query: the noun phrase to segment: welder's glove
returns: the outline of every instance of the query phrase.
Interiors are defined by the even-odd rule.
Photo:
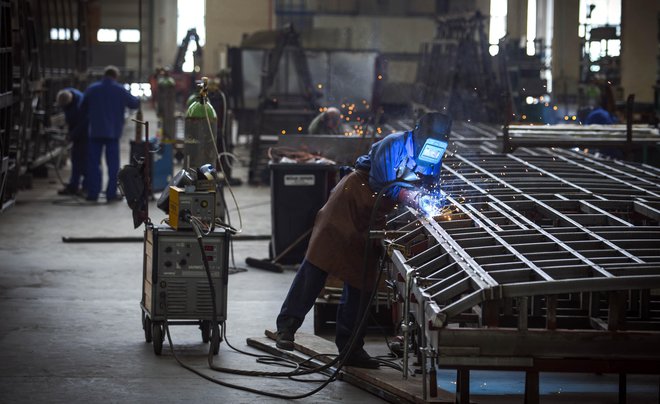
[[[420,190],[416,188],[402,188],[399,193],[398,197],[398,201],[405,206],[414,207],[412,208],[418,209],[419,203]]]
[[[424,213],[428,216],[432,217],[440,214],[444,205],[444,199],[439,195],[429,193],[419,188],[409,189],[405,188],[400,191],[398,199],[400,203],[413,208]]]

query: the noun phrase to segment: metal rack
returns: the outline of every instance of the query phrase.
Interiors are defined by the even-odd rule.
[[[0,50],[2,65],[0,97],[2,143],[2,186],[0,194],[0,204],[4,207],[12,205],[18,189],[31,186],[31,176],[49,162],[64,156],[68,150],[61,128],[54,127],[50,121],[55,112],[53,105],[57,91],[67,86],[84,84],[81,73],[86,70],[88,57],[87,2],[83,0],[63,0],[55,2],[45,0],[1,1],[2,17],[0,24],[2,35]]]
[[[525,395],[529,402],[537,402],[539,393],[538,373],[544,371],[620,373],[620,396],[625,400],[625,373],[659,373],[660,349],[660,294],[652,289],[660,288],[660,170],[648,166],[605,160],[564,150],[521,149],[515,154],[497,154],[488,147],[490,136],[485,132],[481,151],[475,154],[456,153],[443,164],[443,188],[447,194],[448,207],[443,215],[427,219],[409,208],[389,222],[389,228],[407,234],[387,241],[391,259],[388,269],[404,300],[404,312],[415,313],[416,324],[404,324],[403,330],[419,329],[420,363],[437,362],[439,367],[457,369],[457,402],[469,402],[469,369],[525,370],[527,375]]]
[[[623,124],[613,125],[576,125],[565,124],[561,125],[534,126],[530,125],[509,125],[505,130],[503,141],[504,152],[508,152],[520,147],[607,147],[611,148],[620,147],[632,147],[657,146],[660,142],[660,133],[658,129],[648,125],[627,125]]]

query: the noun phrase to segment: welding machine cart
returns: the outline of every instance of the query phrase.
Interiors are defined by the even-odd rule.
[[[230,232],[223,229],[216,229],[202,239],[216,295],[216,323],[212,328],[213,308],[209,284],[196,234],[191,230],[175,230],[166,225],[148,225],[145,231],[144,246],[143,278],[141,308],[142,312],[142,324],[146,342],[153,342],[154,354],[161,355],[165,333],[165,319],[169,325],[197,325],[200,329],[203,343],[211,342],[214,354],[218,353],[221,340],[220,328],[226,319],[228,272],[228,255]]]

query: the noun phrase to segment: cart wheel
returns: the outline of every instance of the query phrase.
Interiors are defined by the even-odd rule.
[[[143,328],[144,332],[145,340],[148,344],[152,342],[152,323],[149,317],[143,314]]]
[[[211,330],[210,321],[208,320],[202,320],[200,321],[200,325],[199,327],[201,331],[202,340],[204,343],[208,343],[210,339],[211,334]]]
[[[154,353],[157,355],[161,355],[162,351],[164,337],[163,328],[160,323],[154,322],[152,324],[153,343]]]
[[[212,328],[211,341],[211,342],[213,349],[213,354],[216,355],[219,353],[219,347],[221,339],[220,336],[220,328],[218,324],[214,324],[216,325]]]

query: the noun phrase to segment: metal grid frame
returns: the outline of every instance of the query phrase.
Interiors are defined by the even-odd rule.
[[[520,369],[528,371],[526,394],[538,398],[538,371],[595,371],[625,373],[659,373],[660,349],[660,298],[654,290],[660,287],[660,170],[650,166],[607,160],[565,150],[520,148],[515,154],[496,154],[497,138],[487,127],[477,131],[462,124],[451,133],[458,151],[443,163],[443,187],[447,192],[448,210],[441,216],[427,218],[408,208],[388,223],[389,228],[405,235],[385,241],[391,254],[390,276],[399,280],[398,287],[404,299],[404,312],[414,312],[420,330],[418,340],[422,362],[437,360],[439,367],[458,368],[457,401],[469,400],[469,369]],[[476,145],[479,154],[463,153]],[[404,332],[415,327],[411,324],[404,324]]]

